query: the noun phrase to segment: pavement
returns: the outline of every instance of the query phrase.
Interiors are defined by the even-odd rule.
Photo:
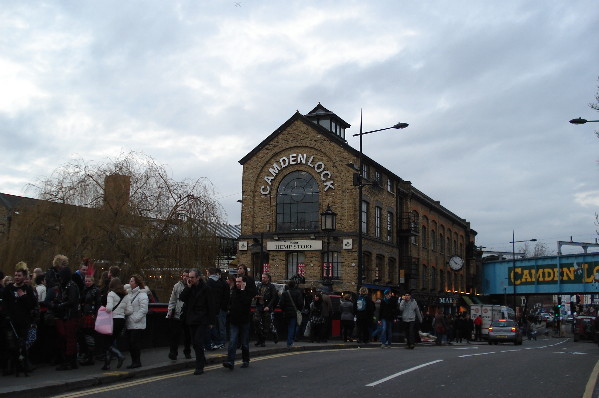
[[[195,359],[185,359],[180,349],[178,360],[169,360],[168,355],[169,351],[168,347],[158,347],[142,350],[141,357],[142,367],[135,369],[125,369],[131,362],[129,354],[124,352],[126,359],[121,369],[117,369],[115,358],[111,363],[111,369],[107,371],[100,370],[104,362],[97,361],[93,366],[80,366],[77,370],[57,371],[55,366],[44,364],[38,365],[26,378],[22,373],[18,378],[14,375],[0,376],[0,397],[13,397],[17,396],[21,398],[38,397],[46,397],[64,393],[118,382],[134,378],[141,378],[190,369],[195,369]],[[358,343],[344,343],[339,340],[331,340],[327,343],[296,342],[289,350],[284,339],[276,344],[272,342],[267,342],[265,347],[255,347],[253,342],[250,343],[250,358],[292,351],[301,351],[352,348],[356,348]],[[218,350],[206,352],[207,365],[222,363],[226,358],[227,352],[226,348]],[[240,358],[242,352],[238,349],[236,365],[241,365]],[[369,347],[378,347],[378,343],[369,343]]]
[[[77,370],[58,371],[52,366],[45,364],[40,365],[26,377],[21,374],[18,378],[14,375],[0,376],[0,397],[12,397],[17,396],[21,398],[38,397],[46,397],[73,391],[112,384],[134,378],[141,378],[153,376],[195,368],[195,359],[185,359],[180,350],[178,360],[168,360],[168,347],[157,347],[142,350],[142,367],[135,369],[125,369],[130,363],[130,358],[126,352],[126,359],[121,369],[116,369],[116,359],[111,362],[111,370],[102,371],[103,362],[98,361],[92,366],[80,366]],[[333,339],[326,343],[313,343],[301,341],[296,343],[289,350],[284,339],[278,343],[267,342],[265,347],[255,347],[252,341],[250,345],[250,358],[292,351],[306,351],[336,349],[351,349],[359,346],[354,342],[345,342]],[[226,349],[206,352],[207,365],[222,363],[226,357]],[[371,348],[379,348],[379,343],[373,342],[365,346]],[[434,346],[433,342],[423,342],[418,346]],[[403,347],[404,343],[393,343],[394,347]],[[466,346],[466,343],[453,343],[454,346]],[[240,366],[240,350],[238,350],[237,361]],[[472,344],[488,344],[485,342],[473,342]]]

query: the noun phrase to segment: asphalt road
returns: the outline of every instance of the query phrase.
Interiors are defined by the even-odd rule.
[[[509,344],[491,345],[430,346],[407,350],[400,346],[383,350],[373,344],[371,348],[363,348],[309,352],[291,352],[253,359],[248,369],[236,367],[233,372],[219,365],[207,367],[204,375],[194,376],[191,371],[184,371],[68,394],[63,396],[124,397],[220,397],[396,397],[405,396],[418,397],[553,397],[583,397],[589,380],[599,359],[599,346],[589,343],[574,343],[569,339],[546,339],[535,341],[526,341],[520,347]]]

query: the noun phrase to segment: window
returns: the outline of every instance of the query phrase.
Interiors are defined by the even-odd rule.
[[[363,178],[368,180],[369,178],[369,166],[367,164],[363,164],[362,167],[362,176]]]
[[[423,291],[424,290],[428,289],[428,270],[426,265],[422,265],[422,283],[421,287]]]
[[[421,240],[422,248],[427,248],[427,227],[423,225],[422,228]]]
[[[436,288],[436,269],[432,267],[431,268],[431,284],[430,288],[431,290],[435,290]]]
[[[439,271],[439,280],[440,284],[439,289],[440,291],[444,291],[446,290],[445,279],[445,270],[444,272],[441,268]]]
[[[368,282],[372,282],[372,257],[370,252],[363,252],[363,272],[362,276],[364,281]]]
[[[390,178],[388,178],[387,181],[387,191],[391,193],[393,193],[393,180]]]
[[[376,208],[375,206],[375,237],[377,238],[381,238],[382,234],[382,208],[377,206]]]
[[[381,188],[382,186],[382,176],[379,170],[375,170],[375,181]]]
[[[393,240],[393,213],[391,212],[387,212],[387,242],[392,242]]]
[[[396,277],[397,273],[396,268],[396,262],[394,258],[389,258],[388,261],[388,266],[387,273],[388,271],[387,278],[387,282],[391,284],[395,284],[397,283],[397,279]]]
[[[319,194],[318,183],[308,172],[300,171],[296,171],[289,174],[283,178],[277,192],[277,226],[276,228],[278,232],[290,232],[313,231],[319,230]]]
[[[368,210],[369,204],[367,201],[363,201],[362,204],[362,225],[361,227],[363,235],[368,233]]]
[[[296,274],[304,275],[305,256],[303,252],[291,252],[287,254],[286,259],[287,279],[291,279]]]
[[[375,280],[380,281],[381,281],[384,276],[383,272],[384,262],[384,257],[380,255],[376,255],[375,274]]]
[[[334,279],[340,279],[340,273],[339,252],[323,252],[323,260],[322,277],[328,277]]]
[[[416,211],[412,211],[411,215],[410,226],[410,231],[412,231],[412,235],[410,237],[411,244],[416,245],[418,245],[417,235],[418,231],[419,219],[419,213]]]
[[[439,251],[442,253],[446,252],[445,251],[445,246],[444,235],[441,233],[440,232],[439,239]]]
[[[436,239],[435,230],[431,230],[431,236],[430,240],[431,250],[433,250],[433,252],[436,248]]]

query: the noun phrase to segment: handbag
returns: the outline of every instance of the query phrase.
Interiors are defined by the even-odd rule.
[[[295,309],[296,313],[297,326],[302,324],[302,314],[297,308],[289,290],[287,290],[287,292],[288,294],[294,309]]]
[[[101,306],[98,310],[95,322],[95,328],[96,332],[106,335],[113,335],[113,313],[120,304],[123,299],[122,297],[117,304],[110,313],[107,312],[105,306]]]
[[[95,331],[101,334],[108,335],[112,335],[113,331],[113,325],[112,312],[110,313],[106,312],[106,307],[101,306],[98,311],[95,322]]]

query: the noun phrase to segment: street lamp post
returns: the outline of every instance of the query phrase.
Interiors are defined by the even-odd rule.
[[[513,303],[514,311],[516,311],[516,283],[515,276],[516,278],[515,271],[515,243],[534,242],[538,241],[536,239],[520,240],[516,241],[515,238],[515,233],[513,229],[513,239],[510,243],[512,244],[512,273],[513,295]]]
[[[336,218],[337,214],[332,210],[329,203],[326,209],[321,215],[321,227],[322,231],[326,233],[327,237],[326,246],[326,251],[323,257],[323,264],[322,275],[323,285],[332,285],[333,271],[333,262],[331,258],[330,247],[330,234],[336,230]]]
[[[358,291],[362,283],[363,275],[363,224],[362,206],[363,198],[363,187],[366,185],[371,185],[371,183],[363,183],[363,142],[362,137],[364,135],[391,129],[402,129],[410,126],[406,123],[398,123],[390,127],[363,132],[362,129],[362,113],[361,111],[360,132],[352,136],[359,136],[359,167],[356,178],[354,180],[358,187],[359,194],[358,203],[358,260],[357,281],[356,288]]]
[[[599,120],[587,120],[580,117],[579,118],[573,119],[569,121],[572,124],[578,125],[588,123],[595,122],[599,122]]]

